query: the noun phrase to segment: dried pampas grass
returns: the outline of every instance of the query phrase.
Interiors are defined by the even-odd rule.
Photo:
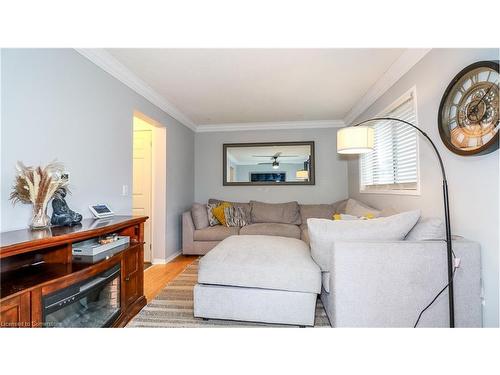
[[[35,168],[30,166],[25,166],[22,162],[18,162],[16,166],[18,172],[10,195],[10,199],[14,204],[18,202],[26,204],[32,204],[36,207],[46,207],[48,203],[52,198],[58,189],[68,190],[68,180],[61,178],[64,168],[63,164],[55,161],[42,168],[40,166]]]

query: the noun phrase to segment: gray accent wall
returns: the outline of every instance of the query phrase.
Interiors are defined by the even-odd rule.
[[[15,174],[15,164],[18,159],[29,165],[45,164],[54,159],[64,163],[70,173],[72,194],[68,198],[69,207],[90,218],[88,205],[101,202],[108,203],[117,214],[131,214],[132,164],[132,131],[134,111],[138,111],[166,126],[167,148],[167,177],[166,248],[152,257],[164,259],[181,249],[181,213],[192,205],[194,194],[194,132],[176,120],[72,49],[3,49],[1,57],[1,190],[1,217],[0,230],[5,231],[27,227],[30,215],[30,206],[19,204],[13,207],[8,198]],[[122,196],[122,185],[129,186],[129,192]]]
[[[196,151],[195,164],[195,198],[197,202],[205,202],[210,198],[216,198],[234,201],[242,201],[257,200],[267,202],[278,202],[297,201],[301,203],[330,203],[347,197],[347,162],[341,159],[336,152],[336,128],[324,128],[322,129],[233,131],[229,132],[214,132],[196,133],[195,138]],[[294,186],[222,186],[222,148],[224,143],[267,142],[283,142],[286,141],[315,141],[316,185]]]
[[[374,117],[411,88],[416,85],[418,126],[427,132],[438,148],[443,158],[448,177],[451,211],[452,232],[481,243],[482,273],[484,292],[483,323],[485,327],[498,327],[499,323],[499,198],[499,151],[481,156],[464,157],[452,153],[444,145],[439,137],[437,118],[440,101],[447,86],[456,74],[469,64],[482,60],[497,60],[499,56],[499,49],[434,49],[417,64],[354,122]],[[421,208],[423,216],[432,216],[443,217],[442,188],[441,175],[435,154],[428,143],[421,136],[419,140],[421,195],[415,196],[368,194],[359,192],[359,174],[358,157],[352,157],[349,163],[349,195],[368,203],[378,208],[391,207],[401,211]],[[429,291],[429,297],[432,298],[433,291]]]

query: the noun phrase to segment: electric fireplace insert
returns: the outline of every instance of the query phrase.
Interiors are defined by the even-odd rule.
[[[116,264],[115,266],[97,275],[83,281],[74,284],[43,297],[43,327],[109,327],[118,317],[120,313],[120,264]]]

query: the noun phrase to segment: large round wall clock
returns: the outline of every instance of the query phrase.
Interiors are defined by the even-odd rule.
[[[447,88],[440,103],[438,118],[439,131],[442,140],[449,150],[460,155],[473,155],[486,154],[496,150],[499,146],[499,61],[481,61],[468,66],[456,75]]]

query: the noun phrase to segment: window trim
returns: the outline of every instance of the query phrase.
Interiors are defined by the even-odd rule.
[[[397,195],[421,196],[420,159],[420,146],[419,148],[420,137],[417,130],[416,144],[417,158],[417,178],[416,189],[390,189],[385,186],[379,188],[362,185],[362,170],[361,155],[358,159],[358,170],[359,192],[361,194]],[[375,117],[383,117],[410,98],[413,98],[413,104],[416,122],[417,127],[419,123],[418,116],[417,93],[415,85],[380,112]]]

